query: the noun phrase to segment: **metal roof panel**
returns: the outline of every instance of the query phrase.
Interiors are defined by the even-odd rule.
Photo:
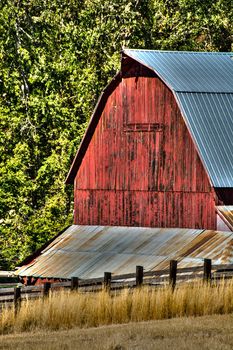
[[[144,266],[145,271],[150,271],[164,269],[168,268],[170,259],[178,259],[180,267],[197,266],[202,264],[204,258],[211,258],[214,264],[221,263],[229,263],[233,261],[232,252],[232,246],[233,232],[227,232],[207,231],[193,229],[163,228],[124,227],[110,226],[85,226],[73,225],[60,236],[55,239],[33,262],[18,269],[17,274],[23,276],[28,276],[58,278],[70,278],[74,276],[81,278],[92,278],[103,277],[104,271],[110,271],[115,275],[135,272],[135,266],[140,265]]]
[[[217,211],[220,216],[231,230],[233,230],[233,205],[230,205],[226,206],[218,206],[216,207]]]
[[[233,53],[211,52],[195,52],[173,51],[140,50],[128,49],[124,49],[123,53],[155,71],[170,88],[175,91],[190,92],[210,92],[233,93]]]
[[[175,95],[180,106],[183,116],[193,138],[207,172],[214,187],[233,187],[233,94],[227,94],[223,93],[219,94],[207,93],[186,93],[176,92]]]

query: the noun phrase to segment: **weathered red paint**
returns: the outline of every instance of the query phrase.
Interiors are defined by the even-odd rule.
[[[178,227],[216,229],[215,195],[173,95],[167,86],[151,71],[138,64],[133,64],[122,76],[121,80],[112,91],[106,102],[98,122],[80,165],[75,180],[75,211],[74,216],[75,224],[92,225],[115,225],[165,227]]]

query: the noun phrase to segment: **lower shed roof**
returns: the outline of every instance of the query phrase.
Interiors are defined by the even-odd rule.
[[[233,208],[232,204],[231,206],[227,205],[229,206],[217,206],[216,208],[217,212],[219,215],[230,229],[232,232],[233,230]]]
[[[104,271],[111,271],[113,275],[117,275],[129,273],[135,273],[135,265],[142,265],[145,271],[154,271],[168,268],[170,259],[175,259],[179,261],[179,267],[189,267],[203,265],[203,258],[211,258],[214,264],[220,264],[231,263],[233,259],[232,255],[233,233],[204,230],[169,228],[153,228],[131,227],[107,226],[88,226],[72,225],[44,249],[37,258],[28,264],[19,268],[16,273],[21,276],[31,276],[43,278],[61,278],[68,279],[74,276],[85,279],[103,277]]]

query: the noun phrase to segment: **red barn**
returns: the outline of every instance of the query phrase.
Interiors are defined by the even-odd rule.
[[[100,97],[85,135],[70,170],[66,182],[74,185],[75,206],[74,211],[74,223],[81,225],[106,225],[152,227],[170,227],[212,229],[232,229],[233,221],[230,217],[233,203],[233,62],[231,53],[173,52],[142,50],[123,50],[122,55],[121,70],[105,89]]]

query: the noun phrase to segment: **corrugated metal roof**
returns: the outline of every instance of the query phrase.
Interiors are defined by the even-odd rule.
[[[154,70],[160,77],[172,90],[182,111],[183,116],[192,136],[213,186],[222,188],[233,187],[233,81],[233,53],[201,52],[156,51],[144,50],[124,50],[123,53]]]
[[[216,208],[218,213],[220,216],[231,230],[233,230],[233,206],[217,206]]]
[[[73,225],[65,231],[62,235],[58,237],[30,264],[19,268],[17,275],[26,276],[64,278],[70,278],[74,276],[81,278],[92,278],[103,277],[104,271],[110,271],[116,275],[135,272],[135,265],[143,265],[146,272],[168,268],[170,259],[178,259],[180,267],[197,266],[203,264],[203,259],[208,258],[212,259],[214,264],[233,262],[232,249],[233,233],[229,232],[223,232],[196,230],[193,229],[155,228],[103,226],[85,226]]]
[[[182,111],[183,115],[199,151],[200,156],[203,162],[212,183],[216,187],[233,187],[233,94],[193,93],[176,93],[177,99]]]
[[[233,93],[233,62],[231,58],[233,53],[211,52],[194,52],[172,51],[140,50],[127,49],[123,51],[123,53],[141,63],[154,70],[167,84],[173,91],[190,92],[212,92]]]

